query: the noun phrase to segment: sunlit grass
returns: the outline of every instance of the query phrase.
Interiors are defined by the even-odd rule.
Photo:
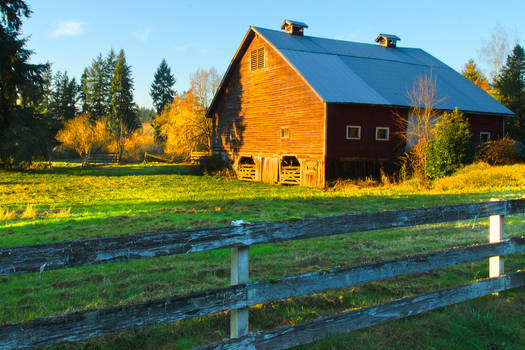
[[[79,163],[55,163],[54,171],[39,167],[27,172],[0,172],[0,245],[4,246],[180,228],[228,224],[237,219],[253,222],[365,211],[377,211],[489,200],[493,198],[517,198],[525,196],[525,165],[505,167],[470,166],[452,177],[425,184],[410,182],[402,184],[346,181],[326,190],[291,186],[273,186],[212,177],[194,176],[191,167],[168,165],[140,165],[104,166],[81,169]],[[42,279],[37,272],[0,278],[0,324],[91,308],[124,304],[225,286],[229,284],[229,250],[220,250],[182,256],[175,256],[43,272]],[[348,265],[355,265],[474,243],[483,243],[488,241],[488,218],[473,220],[254,246],[250,250],[250,280],[266,279]],[[489,297],[420,316],[329,339],[314,346],[319,349],[434,348],[485,348],[494,343],[502,349],[525,347],[525,331],[523,327],[525,292],[521,289],[501,294],[503,298]],[[250,310],[252,331],[293,324],[336,312],[340,312],[467,282],[487,276],[487,261],[481,261],[432,272],[260,305]],[[228,315],[222,314],[128,332],[67,347],[122,348],[187,348],[228,336]],[[505,218],[505,237],[521,236],[525,230],[525,214]],[[507,272],[523,268],[524,254],[506,258]],[[482,334],[487,321],[496,322],[501,334]],[[504,319],[497,312],[499,308],[507,313]],[[471,337],[479,337],[475,342],[469,343]],[[505,340],[510,331],[514,338]]]

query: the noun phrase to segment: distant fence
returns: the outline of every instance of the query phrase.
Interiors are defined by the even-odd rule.
[[[151,300],[143,303],[83,311],[0,326],[0,348],[44,347],[106,335],[126,330],[231,310],[231,340],[200,347],[204,349],[243,349],[250,347],[261,349],[284,349],[322,339],[328,336],[343,333],[420,313],[437,308],[525,285],[525,271],[504,275],[504,256],[525,251],[525,238],[515,238],[508,240],[503,239],[504,215],[525,213],[525,199],[518,199],[384,212],[348,214],[275,222],[264,222],[242,225],[158,232],[9,247],[0,247],[0,275],[5,275],[89,265],[177,254],[183,254],[231,247],[231,287],[191,294]],[[369,264],[283,277],[277,280],[248,282],[249,258],[249,246],[257,244],[435,223],[459,220],[475,219],[490,216],[490,243],[456,248]],[[248,307],[267,302],[447,267],[489,258],[489,279],[347,312],[257,334],[249,334]]]

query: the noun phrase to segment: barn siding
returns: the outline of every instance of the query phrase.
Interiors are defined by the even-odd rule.
[[[332,103],[327,105],[327,159],[349,158],[374,159],[392,159],[404,151],[404,143],[403,138],[398,134],[402,131],[396,121],[395,113],[402,115],[406,115],[406,110],[400,109],[396,110],[386,107],[349,104],[334,104]],[[350,140],[346,139],[346,125],[354,125],[361,126],[361,140]],[[389,141],[379,141],[375,140],[375,133],[376,127],[390,127],[390,133]]]
[[[324,150],[324,104],[313,91],[295,71],[282,59],[280,55],[258,36],[254,36],[246,51],[232,71],[223,93],[218,99],[214,114],[214,131],[213,147],[215,151],[226,151],[231,155],[242,154],[256,154],[295,155],[299,157],[313,157],[322,159]],[[266,61],[265,68],[250,72],[250,50],[265,47]],[[289,139],[281,139],[281,127],[289,127]]]
[[[494,116],[490,115],[478,115],[466,114],[470,125],[471,139],[474,144],[479,144],[480,136],[480,132],[491,132],[491,140],[496,140],[501,138],[504,136],[503,123],[503,117]]]

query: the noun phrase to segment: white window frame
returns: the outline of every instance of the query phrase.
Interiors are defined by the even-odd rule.
[[[479,141],[480,139],[480,143],[486,142],[491,140],[491,132],[481,131],[479,137],[480,135]],[[487,141],[482,141],[482,135],[487,135]]]
[[[390,131],[389,132],[389,127],[376,127],[375,132],[375,140],[380,141],[389,141]],[[386,130],[386,138],[378,138],[378,131],[381,129]]]
[[[360,140],[361,138],[361,126],[353,125],[346,125],[346,139],[351,140]],[[349,132],[348,132],[350,128],[357,128],[358,132],[358,137],[349,137]]]

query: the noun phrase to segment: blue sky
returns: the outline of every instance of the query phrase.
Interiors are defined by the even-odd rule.
[[[525,0],[488,1],[480,0],[398,1],[308,1],[186,1],[152,0],[148,1],[96,0],[33,0],[27,2],[35,13],[24,22],[23,34],[30,37],[27,47],[35,51],[32,62],[53,62],[53,70],[67,71],[78,79],[87,65],[101,52],[105,55],[112,47],[116,51],[124,49],[132,69],[135,85],[135,101],[141,106],[152,107],[149,92],[154,73],[162,58],[166,59],[176,78],[175,90],[182,91],[189,87],[189,74],[200,68],[216,67],[219,72],[224,72],[250,25],[278,29],[285,18],[298,20],[309,24],[306,35],[372,43],[379,32],[393,33],[401,37],[400,46],[420,47],[458,71],[470,57],[478,61],[482,39],[488,40],[497,25],[502,26],[507,32],[512,45],[525,39]]]

